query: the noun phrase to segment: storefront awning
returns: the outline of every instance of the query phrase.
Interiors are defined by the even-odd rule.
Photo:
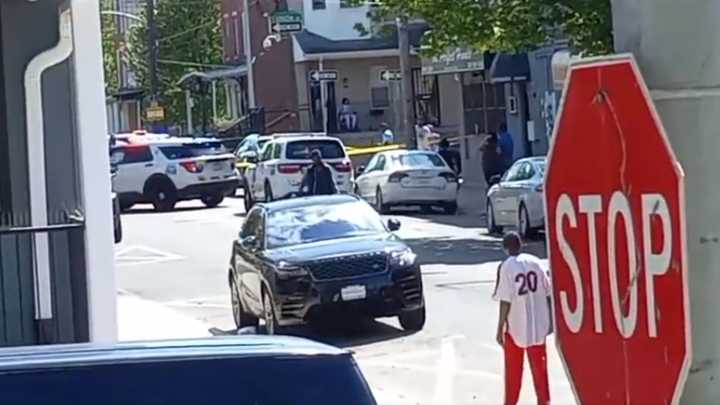
[[[489,76],[492,82],[497,83],[516,81],[526,81],[530,80],[530,71],[528,57],[526,53],[516,54],[497,54],[491,66]]]

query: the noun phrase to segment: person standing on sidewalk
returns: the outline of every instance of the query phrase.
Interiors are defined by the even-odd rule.
[[[539,259],[533,255],[520,253],[522,245],[520,235],[512,231],[503,237],[503,246],[508,258],[499,266],[494,297],[500,304],[496,340],[504,348],[505,370],[505,405],[516,405],[519,399],[521,387],[525,353],[527,353],[533,378],[538,404],[545,405],[550,404],[550,396],[547,370],[546,337],[552,332],[551,311],[551,291],[549,279],[541,267]]]
[[[512,135],[509,133],[508,129],[507,124],[503,122],[499,126],[498,137],[498,141],[504,165],[504,170],[507,170],[513,164],[514,156],[514,143]]]

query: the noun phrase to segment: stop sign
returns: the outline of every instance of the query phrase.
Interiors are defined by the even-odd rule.
[[[558,347],[580,404],[677,404],[689,367],[691,354],[683,191],[683,172],[671,149],[640,73],[631,56],[579,62],[570,68],[550,154],[545,187],[547,231]]]

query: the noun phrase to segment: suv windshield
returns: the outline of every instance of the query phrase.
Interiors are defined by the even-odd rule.
[[[184,159],[210,155],[222,154],[226,151],[223,145],[219,142],[201,142],[195,143],[176,145],[160,146],[159,148],[165,157],[172,160],[179,159]]]
[[[371,207],[364,203],[345,203],[340,205],[328,206],[320,205],[303,207],[274,212],[269,215],[267,222],[267,244],[269,249],[285,247],[299,244],[377,234],[387,232],[380,217]]]
[[[401,155],[394,157],[393,160],[400,163],[399,164],[404,167],[415,168],[442,168],[446,166],[445,163],[440,156],[430,153],[408,153],[410,154]]]
[[[289,142],[286,149],[286,155],[287,159],[298,160],[305,160],[310,159],[310,155],[313,150],[319,150],[324,159],[336,159],[345,157],[345,152],[342,146],[339,142],[332,140],[305,140],[301,141]]]

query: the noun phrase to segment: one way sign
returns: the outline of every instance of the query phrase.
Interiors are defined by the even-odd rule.
[[[400,80],[402,79],[402,75],[400,71],[398,70],[384,70],[380,72],[380,80],[383,81],[395,81]]]
[[[338,78],[338,71],[334,70],[324,70],[320,71],[311,71],[309,76],[312,81],[336,81]]]

